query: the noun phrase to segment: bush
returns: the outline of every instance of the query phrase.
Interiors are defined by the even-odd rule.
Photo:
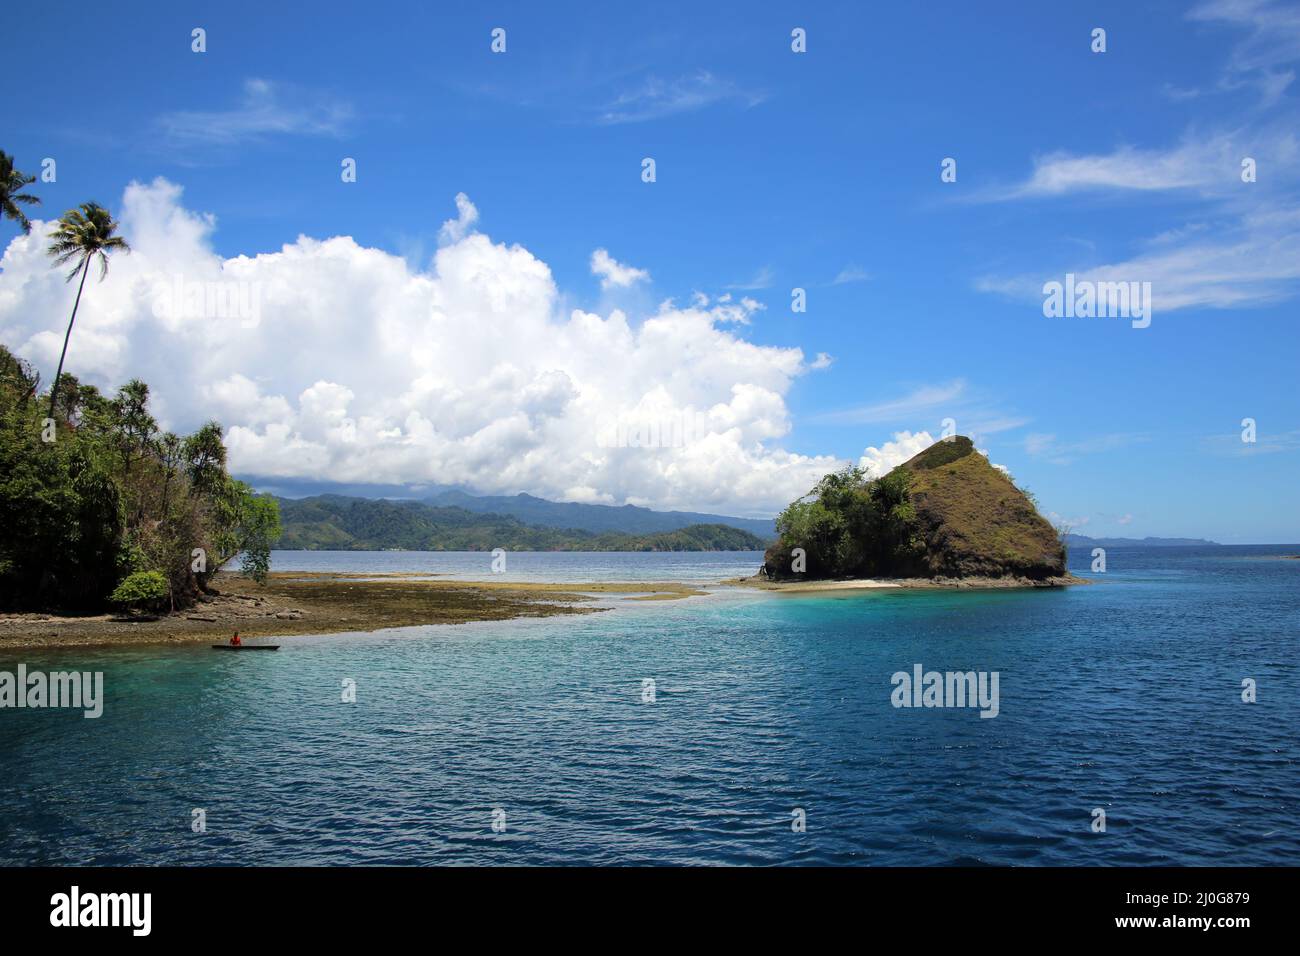
[[[132,379],[110,399],[65,373],[60,379],[55,421],[47,426],[38,377],[29,365],[0,344],[0,610],[87,611],[103,609],[106,603],[139,605],[166,600],[168,610],[187,607],[211,588],[211,580],[242,553],[244,571],[263,582],[269,569],[270,547],[280,535],[277,503],[228,475],[221,426],[211,421],[189,437],[161,431],[149,410],[148,385]],[[133,572],[153,572],[150,578],[136,578]]]
[[[108,599],[113,603],[131,609],[158,609],[169,596],[168,583],[163,574],[156,570],[134,572],[121,582]]]
[[[860,468],[849,467],[825,476],[805,499],[794,502],[777,517],[778,545],[770,551],[765,564],[775,576],[789,575],[793,548],[804,548],[808,577],[897,576],[900,568],[911,568],[920,550],[917,538],[916,513],[910,495],[911,472],[900,468],[881,478],[870,480]]]

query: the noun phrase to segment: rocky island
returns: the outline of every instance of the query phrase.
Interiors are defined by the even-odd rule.
[[[1054,586],[1084,582],[1067,573],[1065,545],[1056,529],[1039,514],[1033,500],[961,435],[943,439],[878,479],[871,479],[855,466],[827,475],[808,495],[787,507],[776,521],[780,540],[766,551],[763,566],[754,584],[842,586],[854,581],[864,586]]]

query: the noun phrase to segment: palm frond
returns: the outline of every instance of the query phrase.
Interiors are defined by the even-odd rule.
[[[78,265],[69,275],[69,281],[91,257],[97,258],[100,266],[100,279],[105,278],[108,268],[108,253],[115,251],[129,252],[130,248],[123,238],[115,235],[118,224],[107,209],[94,202],[88,202],[66,212],[61,218],[47,248],[47,252],[59,266],[78,258]]]
[[[74,258],[82,255],[82,250],[77,247],[71,247],[54,256],[55,265],[62,265]],[[50,254],[53,255],[52,249]]]
[[[36,176],[26,174],[14,168],[12,156],[0,150],[0,218],[7,218],[18,222],[24,233],[30,233],[31,223],[17,204],[35,205],[40,203],[39,197],[21,191],[24,187],[36,181]]]
[[[5,199],[0,207],[3,217],[11,219],[18,222],[25,233],[29,233],[31,228],[31,224],[27,217],[19,207],[7,199]]]

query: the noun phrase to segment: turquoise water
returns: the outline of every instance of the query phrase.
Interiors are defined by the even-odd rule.
[[[44,652],[0,655],[0,667],[103,670],[107,701],[101,719],[56,710],[0,710],[0,862],[7,864],[512,864],[574,863],[901,864],[1300,864],[1297,742],[1300,738],[1300,561],[1281,559],[1299,546],[1263,548],[1112,550],[1096,585],[1060,591],[884,592],[806,596],[721,590],[680,603],[625,603],[593,616],[286,639],[277,654],[223,654],[200,648]],[[920,663],[927,669],[1000,672],[999,716],[982,720],[974,709],[893,708],[891,675]],[[1241,702],[1242,678],[1258,682],[1258,703]],[[1094,807],[1106,810],[1107,832],[1091,832]],[[191,831],[193,809],[206,810],[206,834]],[[356,703],[341,701],[343,679],[356,681]],[[790,828],[796,807],[806,813],[806,833]],[[505,811],[505,832],[493,832],[493,810]],[[642,701],[645,679],[655,681],[655,700]]]

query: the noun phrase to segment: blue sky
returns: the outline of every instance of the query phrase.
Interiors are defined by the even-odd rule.
[[[829,458],[855,460],[903,432],[939,434],[948,416],[1057,516],[1088,535],[1201,535],[1225,542],[1300,542],[1297,297],[1300,287],[1300,150],[1296,133],[1300,18],[1294,5],[1226,0],[1208,3],[968,4],[645,4],[368,5],[305,13],[236,2],[197,14],[166,3],[78,10],[76,31],[92,38],[113,78],[87,90],[80,72],[50,68],[69,48],[70,11],[60,3],[31,9],[8,56],[16,103],[1,146],[34,173],[45,156],[57,158],[57,182],[37,184],[46,218],[89,197],[120,210],[128,183],[172,183],[210,251],[223,260],[274,253],[304,237],[343,236],[427,271],[464,192],[491,243],[522,247],[551,271],[557,313],[623,310],[634,328],[670,298],[683,307],[695,292],[755,301],[744,322],[724,319],[728,348],[767,347],[761,391],[739,440],[764,447],[737,459],[784,491]],[[455,434],[467,456],[455,473],[385,464],[379,481],[471,484],[482,490],[763,514],[777,499],[743,487],[728,469],[707,475],[699,457],[675,470],[614,464],[577,477],[493,465],[482,422]],[[1154,318],[1144,330],[1121,318],[1045,318],[1040,286],[1071,273],[1152,283]],[[72,371],[109,385],[166,355],[166,337],[135,332],[113,341],[112,272],[70,357]],[[310,386],[313,350],[329,350],[334,369],[349,340],[383,333],[374,322],[260,345],[293,351],[306,377],[291,384],[230,365],[203,374],[258,383],[257,400]],[[231,458],[256,478],[294,477],[291,464],[267,451],[268,423],[251,412]],[[0,304],[2,338],[42,367],[65,300],[51,297],[49,318],[31,326]],[[603,287],[590,262],[596,248],[649,276]],[[178,428],[200,415],[164,382],[159,397]],[[688,361],[664,388],[706,394],[684,377],[714,373]],[[773,372],[780,348],[803,351],[799,372]],[[15,248],[5,264],[11,284],[27,263]],[[357,160],[357,182],[340,183],[341,158]],[[807,290],[807,312],[791,313],[791,288]],[[791,52],[792,28],[807,29],[807,53]],[[956,158],[957,182],[940,182],[940,161]],[[1257,159],[1257,182],[1241,182],[1240,160]],[[207,30],[207,52],[191,52],[191,28]],[[506,53],[489,51],[492,28],[506,29]],[[1258,441],[1240,441],[1244,417],[1257,420]],[[656,159],[656,182],[641,182],[642,158]],[[1106,29],[1106,52],[1091,52],[1093,28]],[[367,378],[342,383],[360,395]]]

